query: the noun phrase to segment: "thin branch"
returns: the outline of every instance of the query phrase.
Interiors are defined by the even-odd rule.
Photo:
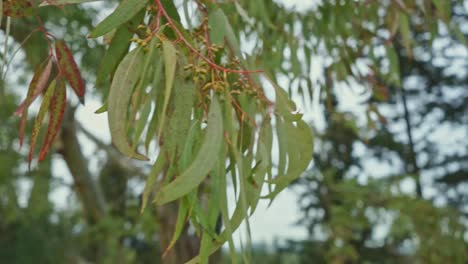
[[[234,73],[242,74],[261,73],[264,71],[262,70],[238,70],[225,68],[215,63],[208,58],[202,54],[189,43],[187,39],[185,39],[183,35],[172,20],[170,16],[167,13],[162,4],[160,0],[154,0],[158,7],[158,10],[162,10],[161,11],[163,15],[167,20],[172,29],[174,30],[178,37],[192,52],[205,61],[212,67],[220,71]]]

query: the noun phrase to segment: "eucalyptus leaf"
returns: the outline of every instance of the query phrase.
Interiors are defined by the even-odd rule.
[[[210,109],[208,121],[207,131],[203,142],[192,164],[180,175],[166,186],[163,187],[158,194],[154,202],[158,205],[162,205],[177,199],[185,195],[198,186],[207,176],[209,172],[216,163],[223,138],[223,125],[222,115],[219,103],[217,99],[213,98]]]
[[[127,0],[118,6],[114,11],[114,12],[107,17],[101,22],[90,32],[89,37],[92,38],[100,37],[118,27],[128,21],[144,8],[148,2],[147,0]]]
[[[129,142],[127,136],[126,126],[127,118],[127,110],[133,89],[141,75],[141,69],[144,59],[144,55],[141,48],[136,48],[125,56],[125,57],[119,65],[116,71],[115,77],[112,82],[108,97],[108,120],[113,143],[119,151],[130,157],[142,160],[148,160],[148,158],[134,151]]]

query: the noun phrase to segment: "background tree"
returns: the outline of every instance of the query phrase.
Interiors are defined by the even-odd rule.
[[[466,89],[468,82],[466,68],[466,45],[444,28],[439,34],[431,35],[418,32],[417,21],[411,20],[410,27],[415,29],[411,50],[405,47],[403,38],[396,38],[394,42],[401,72],[401,87],[378,80],[374,94],[359,96],[371,103],[372,108],[368,110],[368,119],[370,127],[358,128],[356,118],[348,112],[343,99],[334,101],[336,110],[325,114],[326,126],[316,137],[320,150],[314,158],[314,167],[309,176],[300,181],[300,186],[306,186],[301,199],[304,216],[300,222],[309,228],[310,240],[291,244],[303,254],[303,263],[308,263],[309,258],[319,259],[324,263],[335,261],[342,262],[397,263],[438,263],[443,262],[464,263],[467,257],[466,224],[466,211],[463,207],[466,155],[466,144],[462,139],[466,133],[466,124],[462,122],[465,111]],[[466,3],[454,1],[451,16],[451,22],[466,25],[467,14]],[[437,43],[433,48],[430,43]]]

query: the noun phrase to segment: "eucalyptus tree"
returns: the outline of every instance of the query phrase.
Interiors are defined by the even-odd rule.
[[[75,134],[81,127],[73,119],[74,106],[66,108],[73,96],[85,105],[85,96],[94,90],[84,82],[77,59],[79,47],[85,38],[99,39],[90,42],[97,47],[88,69],[99,59],[94,86],[105,93],[103,104],[96,112],[106,112],[114,149],[95,141],[120,163],[119,153],[136,160],[152,162],[141,199],[141,212],[149,205],[155,206],[157,220],[161,224],[159,240],[168,263],[180,263],[193,256],[189,263],[207,262],[209,256],[225,243],[229,244],[232,260],[237,262],[231,234],[253,213],[262,198],[273,202],[275,197],[308,168],[313,155],[313,135],[288,93],[324,99],[326,106],[331,107],[336,84],[351,84],[356,81],[368,84],[367,88],[378,93],[379,79],[400,86],[399,62],[391,40],[399,37],[409,53],[412,49],[412,29],[408,20],[415,16],[422,31],[435,34],[437,23],[445,23],[449,29],[457,32],[457,27],[449,18],[450,3],[443,1],[333,1],[317,3],[307,10],[290,9],[272,1],[207,1],[129,0],[120,2],[109,15],[84,34],[80,28],[67,39],[63,39],[65,25],[45,23],[49,11],[64,17],[71,16],[69,6],[91,1],[87,0],[8,1],[2,2],[3,26],[6,37],[11,36],[26,49],[30,44],[42,52],[26,52],[26,57],[35,69],[24,100],[14,114],[20,116],[19,139],[21,146],[26,132],[30,134],[28,162],[45,160],[58,136],[62,144],[55,148],[63,157],[74,179],[77,193],[83,205],[89,224],[102,223],[109,214],[109,200],[92,178]],[[187,244],[177,249],[176,240],[188,234],[187,222],[199,238],[199,246]],[[41,103],[31,129],[26,128],[29,107],[35,100]],[[227,204],[228,184],[233,184],[236,206],[230,213]],[[31,34],[18,33],[13,25],[29,20]],[[322,68],[314,62],[315,57],[324,61]],[[98,45],[103,42],[106,46],[104,54]],[[369,110],[379,114],[376,108],[369,104]],[[71,87],[72,95],[67,95],[67,85]],[[186,255],[181,248],[192,248]]]

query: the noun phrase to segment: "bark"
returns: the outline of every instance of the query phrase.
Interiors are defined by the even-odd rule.
[[[82,203],[86,217],[91,224],[97,223],[101,219],[107,214],[105,200],[99,187],[94,180],[88,168],[87,163],[88,163],[81,150],[76,133],[77,129],[76,128],[74,116],[74,109],[68,108],[65,115],[61,133],[62,147],[60,151],[67,165],[74,180],[74,184],[75,190]]]

